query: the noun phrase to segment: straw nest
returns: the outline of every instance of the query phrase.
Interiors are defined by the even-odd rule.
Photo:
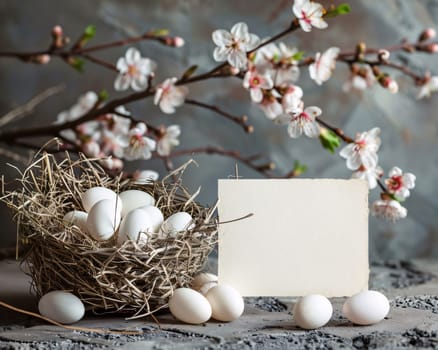
[[[17,223],[19,240],[29,248],[23,259],[33,280],[32,286],[38,296],[53,290],[69,290],[80,298],[88,309],[96,313],[122,313],[132,318],[147,316],[165,307],[175,288],[188,286],[194,275],[202,269],[217,240],[217,222],[210,219],[215,208],[204,208],[194,201],[196,194],[192,195],[181,185],[181,176],[188,163],[159,182],[147,182],[140,184],[120,177],[112,178],[96,163],[82,155],[78,160],[72,160],[67,153],[63,160],[59,161],[51,154],[41,153],[21,175],[19,190],[4,192],[1,200],[15,211],[14,219]],[[149,239],[146,245],[140,247],[136,242],[127,241],[120,247],[116,247],[116,236],[107,241],[98,242],[75,226],[66,226],[62,219],[65,214],[72,210],[83,210],[80,199],[82,193],[93,186],[103,186],[119,192],[129,189],[139,189],[152,195],[165,217],[179,211],[186,211],[194,217],[195,228],[178,233],[176,237],[160,237],[156,235]]]

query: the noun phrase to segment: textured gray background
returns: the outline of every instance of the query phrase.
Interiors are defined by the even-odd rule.
[[[73,39],[87,24],[96,24],[98,31],[95,43],[115,40],[153,28],[167,28],[186,39],[187,44],[181,49],[172,49],[149,42],[136,45],[145,55],[159,62],[157,80],[180,75],[188,65],[197,64],[205,71],[215,64],[212,58],[213,44],[210,39],[211,32],[218,28],[229,28],[240,20],[247,22],[251,31],[262,37],[267,36],[287,26],[292,17],[290,6],[292,1],[239,0],[213,1],[188,0],[182,1],[125,1],[107,0],[95,1],[77,0],[73,2],[51,0],[27,1],[1,0],[0,5],[1,30],[0,32],[1,50],[40,49],[49,44],[48,34],[54,24],[60,24]],[[438,256],[438,222],[436,217],[438,205],[436,174],[438,160],[437,145],[437,117],[438,97],[419,103],[414,98],[416,92],[408,78],[399,78],[401,93],[392,95],[378,87],[362,95],[346,95],[340,89],[349,71],[340,63],[334,77],[320,88],[310,80],[304,69],[299,83],[305,91],[304,103],[320,106],[327,121],[344,128],[350,134],[377,126],[381,127],[383,144],[380,153],[380,163],[387,170],[394,165],[417,174],[417,187],[406,204],[410,217],[394,225],[370,218],[370,251],[372,259]],[[256,132],[251,135],[244,134],[239,127],[207,111],[184,105],[175,115],[162,115],[148,99],[128,106],[137,116],[147,118],[151,123],[182,124],[182,148],[209,144],[231,149],[240,149],[243,154],[266,153],[276,162],[279,171],[283,173],[290,169],[296,158],[309,165],[306,177],[336,177],[345,178],[351,176],[343,160],[322,150],[318,142],[306,139],[291,140],[283,128],[275,126],[264,117],[257,107],[251,105],[248,95],[234,79],[201,82],[190,86],[192,98],[221,105],[224,109],[239,114],[248,114]],[[438,0],[410,1],[383,0],[379,1],[350,1],[353,8],[352,14],[330,21],[329,30],[295,34],[284,40],[309,53],[336,45],[342,48],[352,48],[360,40],[365,40],[369,46],[378,47],[398,43],[403,37],[414,41],[422,28],[435,25],[438,18]],[[57,60],[44,67],[24,64],[14,60],[2,59],[0,65],[0,115],[19,105],[46,88],[64,82],[67,90],[40,105],[36,113],[25,120],[26,126],[37,125],[56,118],[57,113],[74,103],[78,95],[89,90],[99,91],[106,87],[112,97],[118,95],[111,89],[115,74],[90,63],[86,67],[86,75],[81,75]],[[186,179],[190,188],[202,187],[201,201],[212,204],[216,197],[216,179],[226,177],[234,172],[234,161],[216,156],[199,155],[195,157],[201,167],[191,169]],[[429,69],[436,74],[438,69],[436,57],[423,54],[412,56],[403,54],[414,69]],[[2,216],[4,230],[0,236],[0,245],[10,245],[15,243],[15,230],[7,213],[3,209]],[[101,57],[113,62],[124,53],[125,47],[101,52]],[[161,163],[154,161],[147,161],[137,166],[163,171]],[[1,158],[1,171],[9,178],[16,174],[5,165],[10,160]],[[260,176],[241,165],[240,175],[250,178]],[[371,199],[377,198],[377,192],[372,192]],[[276,16],[274,10],[283,5]]]

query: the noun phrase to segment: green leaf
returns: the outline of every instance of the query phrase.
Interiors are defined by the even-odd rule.
[[[348,14],[351,10],[351,8],[349,4],[342,4],[338,6],[337,9],[338,14],[341,15]]]
[[[84,70],[85,60],[78,58],[71,58],[68,63],[76,70],[82,73]]]
[[[193,65],[187,69],[182,76],[181,80],[183,81],[187,79],[191,76],[192,76],[195,71],[197,70],[198,66],[199,65]]]
[[[339,15],[343,15],[348,14],[351,10],[351,6],[345,3],[343,4],[341,4],[335,8],[326,12],[323,17],[325,18],[329,18],[338,16]]]
[[[99,95],[99,99],[100,101],[104,101],[108,100],[109,96],[109,93],[105,89],[101,91],[100,91]]]
[[[306,172],[308,168],[307,165],[303,164],[301,164],[297,159],[294,163],[294,166],[293,171],[295,176],[299,176]]]
[[[85,40],[87,41],[91,39],[95,36],[96,32],[96,27],[93,25],[89,25],[85,28],[83,36],[83,40]]]
[[[305,52],[303,51],[299,51],[293,55],[292,58],[295,61],[300,61],[304,56]]]
[[[338,148],[341,144],[341,140],[335,133],[330,130],[326,129],[322,129],[319,137],[323,148],[327,149],[330,153],[335,153],[337,147]]]
[[[160,37],[161,36],[165,36],[169,35],[169,30],[167,29],[155,29],[149,32],[149,33],[154,36]]]

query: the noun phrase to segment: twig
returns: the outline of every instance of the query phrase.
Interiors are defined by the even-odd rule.
[[[69,58],[77,57],[81,57],[90,61],[114,71],[118,69],[112,64],[89,54],[89,53],[103,50],[120,46],[124,46],[133,43],[146,40],[153,40],[167,46],[173,46],[174,38],[170,36],[155,35],[151,31],[142,35],[112,42],[93,46],[85,47],[80,46],[77,42],[68,49],[61,48],[57,48],[53,46],[45,50],[34,51],[30,52],[22,52],[8,51],[0,52],[0,57],[20,59],[25,62],[35,62],[35,58],[45,55],[60,58],[68,64],[69,64]]]
[[[49,88],[40,93],[35,96],[30,100],[23,105],[16,108],[6,114],[0,118],[0,128],[7,124],[13,121],[16,121],[30,114],[34,111],[35,107],[41,103],[48,98],[59,93],[65,89],[65,84],[61,84]]]
[[[158,36],[148,32],[138,36],[120,40],[103,44],[96,45],[83,48],[75,52],[83,54],[84,53],[99,51],[120,46],[124,46],[145,40],[149,40],[156,41],[164,45],[169,46],[169,40],[172,40],[173,38],[169,36]]]
[[[184,103],[200,107],[206,109],[210,110],[228,119],[241,126],[244,130],[244,131],[248,133],[252,133],[254,130],[253,126],[245,123],[249,120],[247,116],[238,117],[224,111],[217,106],[213,105],[206,104],[206,103],[191,99],[186,99]]]
[[[263,164],[255,164],[253,159],[258,159],[259,155],[255,156],[243,157],[238,151],[232,150],[225,150],[218,147],[208,146],[206,147],[200,147],[176,151],[172,152],[169,156],[163,157],[155,153],[153,157],[157,158],[167,159],[189,155],[200,154],[202,153],[207,154],[214,154],[223,156],[231,158],[236,160],[259,173],[268,178],[278,178],[276,175],[272,175],[270,171],[274,169],[275,165],[271,162]],[[280,178],[289,178],[295,176],[292,170],[285,175]]]
[[[88,54],[80,54],[80,56],[87,59],[92,62],[96,64],[107,68],[116,72],[118,72],[118,71],[117,67],[113,64],[104,60],[100,59]]]

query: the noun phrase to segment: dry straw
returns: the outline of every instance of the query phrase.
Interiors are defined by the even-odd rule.
[[[32,286],[38,296],[53,290],[65,290],[73,292],[82,300],[88,309],[96,313],[122,313],[132,318],[148,316],[165,307],[175,288],[188,286],[194,275],[202,269],[217,240],[217,222],[211,219],[214,208],[204,208],[195,202],[196,192],[193,196],[181,185],[181,176],[190,161],[159,182],[135,183],[127,179],[109,177],[98,164],[82,155],[75,161],[68,154],[58,162],[53,154],[39,153],[33,162],[21,175],[19,182],[20,189],[3,193],[2,201],[15,211],[14,219],[17,223],[20,241],[28,248],[23,260],[27,263],[33,282]],[[119,192],[129,189],[139,189],[152,195],[165,217],[179,211],[185,211],[193,215],[195,228],[178,233],[176,237],[166,237],[152,236],[144,247],[128,240],[120,247],[116,247],[116,236],[106,242],[98,242],[75,226],[66,226],[62,219],[65,214],[72,210],[83,210],[80,199],[82,193],[93,186],[103,186]]]

